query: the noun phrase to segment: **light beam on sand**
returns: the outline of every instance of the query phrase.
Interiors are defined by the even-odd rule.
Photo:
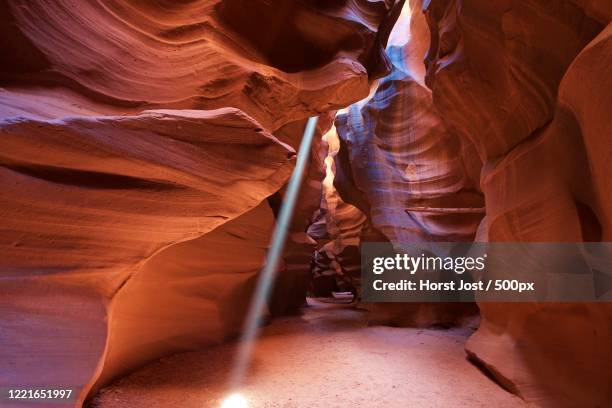
[[[276,227],[273,233],[265,264],[259,276],[257,284],[246,319],[236,359],[230,379],[230,389],[235,390],[239,389],[249,365],[254,341],[257,337],[259,329],[259,321],[264,312],[275,278],[277,267],[282,255],[289,227],[310,153],[312,143],[316,128],[318,117],[310,117],[307,122],[298,152],[295,168],[289,180],[285,196],[277,220]],[[248,405],[227,405],[227,407],[242,407]],[[240,394],[233,394],[226,401],[235,396]],[[225,401],[221,408],[226,408]]]
[[[222,402],[221,408],[248,408],[248,403],[247,401],[242,395],[238,394],[232,394]]]

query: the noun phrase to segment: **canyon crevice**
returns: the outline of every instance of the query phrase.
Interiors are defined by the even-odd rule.
[[[266,199],[279,191],[290,176],[304,121],[307,117],[343,107],[368,95],[369,81],[389,71],[383,46],[403,3],[351,1],[328,8],[296,1],[283,1],[283,13],[271,14],[267,1],[252,1],[246,9],[234,1],[146,2],[114,1],[9,1],[2,6],[3,48],[1,108],[2,236],[0,307],[9,345],[2,347],[2,371],[11,373],[10,381],[26,385],[47,383],[51,366],[54,384],[80,388],[80,403],[90,391],[150,360],[175,352],[217,343],[238,332],[274,223],[274,212]],[[272,310],[289,308],[306,295],[304,282]],[[261,32],[256,17],[275,16]],[[290,245],[287,253],[289,274],[292,259]],[[314,208],[320,202],[315,188]],[[307,238],[304,227],[298,240]],[[305,220],[297,218],[297,230]]]
[[[309,295],[328,296],[337,291],[360,291],[360,243],[385,240],[398,248],[410,242],[612,242],[612,5],[603,0],[338,0],[251,0],[142,1],[138,0],[31,1],[9,0],[0,4],[0,37],[4,57],[0,65],[0,331],[0,386],[54,384],[78,389],[77,407],[114,380],[169,354],[215,346],[239,336],[285,194],[307,118],[320,118],[273,292],[263,319],[299,314]],[[466,357],[507,390],[529,403],[546,407],[604,407],[612,403],[612,305],[608,303],[477,303],[360,304],[371,324],[419,327],[460,325],[480,314],[480,326],[465,342]]]

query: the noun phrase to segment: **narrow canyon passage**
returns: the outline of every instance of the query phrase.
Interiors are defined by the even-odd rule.
[[[252,367],[241,390],[251,407],[387,407],[391,408],[416,407],[520,407],[526,405],[521,399],[507,392],[485,376],[465,358],[464,342],[473,332],[475,321],[458,328],[444,329],[397,328],[385,326],[367,326],[367,312],[349,305],[324,303],[310,297],[302,315],[275,319],[264,329],[254,348]],[[237,344],[233,342],[201,351],[178,354],[151,364],[101,390],[91,403],[91,408],[107,408],[218,407],[227,395],[227,382]]]
[[[6,0],[0,2],[0,290],[0,408],[40,408],[481,407],[612,408],[612,48],[612,0]],[[247,402],[228,407],[224,402],[235,391]],[[355,299],[350,305],[332,299]]]

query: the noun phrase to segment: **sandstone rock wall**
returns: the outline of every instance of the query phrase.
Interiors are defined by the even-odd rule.
[[[132,368],[173,351],[191,350],[221,342],[239,333],[249,306],[250,294],[254,287],[258,273],[263,263],[274,224],[273,212],[267,202],[263,201],[253,209],[223,224],[209,233],[198,238],[175,244],[158,252],[147,260],[134,276],[126,282],[113,298],[108,311],[109,326],[107,344],[101,373],[95,385],[102,386],[118,375],[126,374]]]
[[[609,183],[610,165],[612,127],[609,115],[612,105],[611,46],[609,25],[611,8],[600,2],[539,1],[466,2],[432,1],[424,8],[431,33],[431,44],[427,58],[427,83],[432,87],[435,105],[461,136],[474,144],[484,164],[480,182],[486,199],[487,216],[482,228],[483,237],[491,241],[609,241],[611,236]],[[482,325],[467,345],[468,353],[483,364],[501,383],[527,400],[543,406],[605,406],[611,403],[612,356],[609,345],[612,340],[612,310],[607,304],[534,304],[506,305],[481,303]]]
[[[308,233],[316,242],[316,249],[312,266],[313,280],[313,291],[316,296],[331,296],[331,291],[343,291],[350,290],[352,286],[358,286],[360,278],[360,256],[359,247],[361,240],[361,235],[366,225],[366,217],[358,208],[343,201],[335,187],[335,180],[338,170],[335,165],[334,159],[338,153],[340,146],[336,128],[332,127],[323,138],[323,150],[320,155],[324,158],[325,168],[325,176],[322,183],[322,194],[320,198],[319,210],[315,215]]]
[[[351,106],[346,114],[336,116],[336,125],[342,144],[336,159],[336,167],[344,170],[337,180],[338,188],[344,199],[360,207],[368,216],[374,231],[381,235],[370,239],[389,241],[397,246],[416,241],[472,241],[479,224],[484,215],[484,200],[478,181],[481,163],[472,144],[467,140],[461,140],[435,109],[430,91],[424,83],[424,66],[417,56],[425,50],[424,41],[406,31],[395,36],[399,42],[391,45],[387,51],[393,67],[391,73],[380,80],[374,92],[365,100]],[[476,312],[474,305],[464,304],[370,304],[370,321],[395,325],[424,326],[455,323]],[[415,32],[426,27],[423,16],[411,17],[409,12],[401,16],[409,21],[398,23],[397,29],[409,30],[411,25]]]
[[[332,123],[335,111],[319,117],[307,168],[303,178],[294,213],[289,228],[289,235],[285,245],[283,260],[283,264],[278,272],[272,296],[269,303],[270,311],[273,315],[285,315],[299,313],[306,302],[306,295],[311,283],[312,277],[311,265],[316,246],[316,242],[307,233],[313,218],[320,206],[323,192],[322,183],[325,176],[324,156],[320,153],[323,148],[322,135],[326,133]],[[285,125],[276,133],[281,140],[285,140],[297,150],[307,121],[303,120]],[[286,185],[269,199],[276,212],[280,209],[286,190]]]
[[[10,316],[7,336],[3,338],[2,357],[3,372],[11,372],[10,384],[50,384],[87,389],[95,373],[106,377],[126,371],[142,357],[151,355],[147,347],[138,343],[115,343],[113,339],[155,342],[155,336],[137,337],[138,328],[122,323],[127,318],[114,304],[124,301],[123,292],[134,290],[140,294],[134,298],[134,308],[151,306],[137,299],[144,296],[154,302],[170,291],[159,282],[151,284],[151,292],[142,295],[130,278],[143,274],[146,261],[171,245],[203,236],[257,206],[284,183],[292,168],[292,149],[261,129],[259,125],[235,108],[212,111],[148,111],[132,116],[82,116],[48,120],[15,117],[2,120],[1,176],[2,180],[2,242],[0,262],[3,316]],[[167,320],[181,319],[170,311],[167,318],[154,313],[149,315],[153,329],[166,338],[165,353],[174,349]],[[113,362],[118,369],[107,372],[109,366],[101,362],[106,349],[135,347],[134,357],[121,363]],[[208,316],[203,312],[201,324],[192,326],[191,331],[208,330],[211,320],[223,319],[218,310],[210,308]],[[241,280],[227,281],[227,290],[244,286]],[[245,273],[250,270],[228,266],[228,273]],[[205,308],[206,296],[194,297]],[[258,161],[244,161],[248,156],[258,156]],[[232,146],[233,157],[227,156],[228,146]],[[194,251],[193,255],[204,256],[204,251]],[[185,324],[175,320],[175,327]]]
[[[455,134],[437,114],[433,105],[430,91],[414,80],[409,72],[403,69],[403,53],[401,48],[391,48],[387,51],[395,63],[393,73],[382,79],[373,95],[363,106],[353,104],[348,113],[337,117],[336,127],[347,153],[336,157],[340,160],[347,158],[349,163],[340,165],[350,169],[355,189],[363,194],[374,228],[382,232],[390,242],[432,241],[471,241],[484,213],[484,199],[475,180],[477,175],[470,173],[465,161],[479,160],[468,143],[462,144]]]
[[[496,1],[412,0],[409,42],[389,49],[395,71],[381,80],[377,90],[370,98],[351,107],[348,114],[337,118],[336,124],[343,143],[337,167],[344,170],[344,198],[365,210],[375,227],[394,243],[422,240],[464,241],[469,240],[545,242],[610,241],[610,179],[611,135],[612,82],[610,32],[612,9],[607,2],[518,0]],[[479,304],[483,323],[466,345],[469,356],[492,374],[501,384],[530,402],[543,406],[607,406],[611,403],[612,355],[609,347],[612,337],[612,311],[607,304]],[[399,324],[418,324],[420,313],[404,306],[386,307],[378,306],[389,314],[383,321]],[[421,313],[425,320],[435,318],[430,313]]]
[[[339,189],[352,194],[346,198],[366,209],[376,227],[395,243],[414,240],[469,240],[545,242],[610,241],[610,177],[610,168],[612,124],[610,117],[612,86],[610,31],[611,7],[604,1],[464,1],[442,0],[422,2],[410,1],[412,12],[410,43],[389,51],[400,70],[383,79],[372,98],[353,107],[335,122],[344,141],[346,178],[357,188]],[[469,356],[491,373],[502,385],[531,403],[543,406],[607,406],[611,403],[612,355],[609,347],[612,337],[612,311],[607,304],[504,304],[480,303],[482,324],[466,345]],[[402,323],[415,324],[408,316],[414,312],[399,308],[393,315],[405,314]],[[413,128],[419,127],[426,138],[415,144]],[[405,209],[411,217],[402,217]]]
[[[154,357],[220,340],[236,331],[274,219],[265,200],[284,186],[293,166],[294,149],[271,134],[288,124],[341,107],[367,96],[370,80],[385,73],[389,64],[381,50],[402,2],[354,0],[323,5],[316,1],[283,0],[281,18],[269,18],[269,2],[251,1],[246,8],[231,0],[198,0],[193,2],[116,0],[92,1],[8,1],[1,4],[0,32],[3,57],[0,67],[0,155],[2,231],[0,235],[0,282],[3,341],[0,353],[1,385],[53,384],[79,388],[78,406],[92,389]]]

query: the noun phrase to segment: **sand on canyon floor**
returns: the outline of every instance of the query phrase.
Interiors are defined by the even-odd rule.
[[[524,406],[523,401],[499,387],[466,359],[463,344],[472,331],[469,327],[442,330],[432,329],[398,328],[367,325],[367,312],[346,305],[330,304],[311,299],[302,316],[275,319],[264,329],[254,348],[251,368],[239,392],[247,398],[250,408],[355,407],[494,407],[498,408]],[[152,363],[103,389],[92,401],[91,406],[97,408],[217,408],[228,394],[227,384],[237,346],[235,342],[195,352],[181,353]]]

